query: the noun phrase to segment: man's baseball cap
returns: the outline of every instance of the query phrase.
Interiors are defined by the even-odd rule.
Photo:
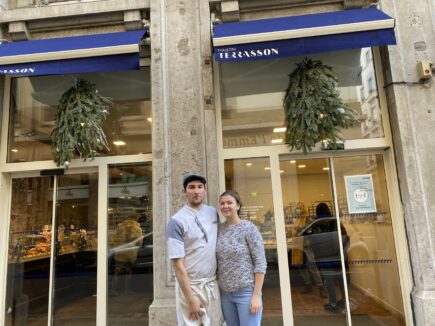
[[[199,174],[195,174],[191,173],[192,174],[188,174],[183,177],[183,187],[185,190],[189,182],[195,181],[199,181],[203,183],[205,186],[206,182],[206,178],[203,176]]]

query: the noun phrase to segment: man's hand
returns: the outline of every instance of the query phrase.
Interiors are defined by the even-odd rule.
[[[172,259],[172,265],[178,282],[181,290],[183,293],[189,304],[189,319],[196,320],[200,318],[202,314],[201,308],[204,308],[197,296],[195,296],[190,286],[190,282],[184,264],[184,258],[178,258],[176,259]]]
[[[190,309],[189,319],[194,320],[201,318],[202,314],[201,308],[204,308],[197,296],[193,296],[189,299],[189,303]]]

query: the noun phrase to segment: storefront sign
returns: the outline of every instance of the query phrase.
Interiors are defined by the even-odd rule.
[[[9,69],[1,69],[0,67],[0,74],[10,74],[14,75],[21,74],[34,74],[35,72],[35,68],[33,67],[19,67],[21,68]]]
[[[242,59],[257,59],[262,58],[279,57],[279,48],[266,48],[262,49],[260,48],[248,50],[239,50],[233,47],[222,49],[217,49],[216,55],[219,61],[223,61],[226,59],[235,59],[233,60]]]
[[[349,214],[366,213],[371,213],[376,212],[376,204],[374,194],[372,176],[371,174],[364,175],[344,176]]]

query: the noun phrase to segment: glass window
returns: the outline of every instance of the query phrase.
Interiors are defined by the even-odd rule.
[[[103,125],[103,129],[107,138],[109,149],[104,149],[98,154],[102,156],[125,155],[151,152],[151,120],[150,74],[148,68],[140,71],[136,71],[109,73],[91,73],[75,75],[62,75],[12,78],[11,90],[9,129],[8,152],[7,162],[22,162],[48,160],[53,159],[53,151],[51,147],[50,134],[54,127],[57,108],[62,94],[74,84],[75,78],[83,78],[95,84],[99,93],[110,99],[112,103],[108,108],[109,114]]]
[[[283,99],[288,83],[288,76],[293,70],[296,64],[303,60],[303,56],[290,58],[237,63],[230,62],[220,63],[221,75],[222,117],[223,139],[224,148],[244,147],[270,145],[283,143],[285,128],[285,117],[283,105]],[[368,132],[363,129],[367,116],[362,113],[370,100],[376,103],[377,110],[380,110],[376,87],[373,79],[374,73],[373,58],[369,55],[369,62],[366,62],[366,51],[371,52],[371,49],[357,49],[355,50],[318,54],[309,57],[318,60],[331,67],[339,82],[339,89],[341,97],[345,104],[357,111],[359,124],[353,128],[342,130],[344,139],[378,138],[384,136],[381,121],[381,114],[378,115],[377,128]],[[364,85],[368,84],[369,76],[372,76],[373,89],[369,98],[364,97]]]
[[[341,224],[345,228],[349,241],[348,245],[343,248],[345,255],[350,307],[352,316],[352,325],[367,325],[369,320],[379,324],[398,325],[405,325],[404,310],[401,292],[400,280],[388,194],[387,190],[383,155],[369,155],[365,156],[346,157],[334,159],[335,177],[337,187],[338,205]]]
[[[152,172],[150,162],[145,164],[113,165],[109,167],[108,230],[108,274],[107,325],[122,325],[134,315],[134,324],[148,325],[148,308],[153,299],[153,233],[151,176]]]

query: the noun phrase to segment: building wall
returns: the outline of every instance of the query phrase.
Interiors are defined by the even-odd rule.
[[[396,18],[396,28],[397,46],[388,47],[384,54],[385,70],[389,108],[398,173],[405,218],[414,282],[414,287],[411,295],[413,306],[413,314],[416,325],[434,325],[435,315],[435,201],[435,175],[432,162],[435,146],[433,141],[435,116],[434,115],[435,92],[432,79],[424,85],[411,83],[417,82],[416,71],[416,63],[421,60],[435,60],[435,36],[433,2],[421,0],[416,1],[381,1],[382,9]]]
[[[188,172],[202,173],[207,176],[209,193],[208,198],[210,202],[215,202],[218,190],[216,128],[214,108],[211,103],[211,95],[212,85],[209,10],[207,2],[199,0],[180,2],[161,0],[151,0],[152,74],[153,128],[153,157],[154,223],[155,261],[154,265],[155,299],[150,309],[150,325],[175,325],[174,282],[171,269],[166,255],[165,232],[166,221],[185,203],[181,184],[182,176]]]

